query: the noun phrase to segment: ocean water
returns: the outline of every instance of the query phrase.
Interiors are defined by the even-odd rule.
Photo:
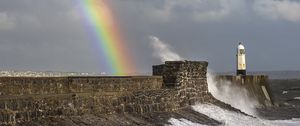
[[[215,105],[209,104],[198,104],[192,107],[194,110],[220,122],[222,122],[222,125],[227,126],[300,126],[300,119],[281,120],[268,120],[257,117],[252,117],[244,115],[240,113],[235,112],[223,109]],[[171,118],[168,122],[172,124],[174,126],[205,126],[202,124],[194,123],[186,119],[177,119]]]

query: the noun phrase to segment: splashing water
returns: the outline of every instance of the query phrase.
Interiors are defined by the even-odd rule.
[[[215,105],[209,104],[199,104],[191,107],[198,112],[208,116],[213,119],[218,121],[222,123],[222,125],[229,126],[244,126],[248,125],[253,126],[283,126],[281,125],[288,126],[298,126],[300,125],[300,121],[299,119],[285,120],[266,120],[258,118],[254,118],[249,116],[244,115],[240,113],[235,112],[223,109]],[[172,124],[170,125],[177,126],[205,126],[202,124],[200,124],[192,122],[186,119],[177,119],[171,118],[168,122]]]
[[[170,61],[183,60],[183,58],[179,55],[171,50],[169,45],[165,43],[158,38],[154,36],[149,36],[149,38],[151,41],[151,45],[153,48],[154,49],[153,56],[160,59],[162,62],[166,61]]]
[[[273,120],[275,121],[266,120],[258,118],[255,118],[231,111],[223,109],[217,106],[209,104],[199,104],[191,107],[198,112],[206,115],[214,119],[223,123],[227,126],[243,126],[247,125],[258,126],[279,126],[284,125],[293,126],[297,126],[300,124],[300,120]]]
[[[167,121],[170,123],[172,124],[170,125],[177,126],[206,126],[206,125],[195,123],[190,121],[186,119],[181,118],[183,119],[179,119],[171,118],[171,119]]]
[[[248,92],[245,88],[239,87],[232,84],[231,82],[223,80],[218,83],[215,79],[215,77],[210,70],[208,70],[207,77],[208,89],[214,97],[234,107],[239,109],[244,112],[250,115],[256,116],[256,107],[259,105],[257,101],[256,100],[249,97]]]

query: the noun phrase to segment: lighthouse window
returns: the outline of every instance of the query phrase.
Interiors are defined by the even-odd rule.
[[[240,49],[240,54],[245,54],[245,50],[244,49]]]

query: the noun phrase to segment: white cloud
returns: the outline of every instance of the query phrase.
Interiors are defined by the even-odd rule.
[[[15,26],[15,20],[11,17],[5,12],[0,12],[0,30],[10,30],[14,28],[15,28],[16,24]]]
[[[255,0],[253,7],[254,11],[265,18],[270,19],[276,20],[281,19],[293,22],[300,22],[300,2],[298,2],[290,0]]]

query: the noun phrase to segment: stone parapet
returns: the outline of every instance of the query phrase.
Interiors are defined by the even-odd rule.
[[[162,85],[162,76],[120,76],[122,77],[114,76],[89,76],[85,77],[85,76],[76,77],[70,76],[72,77],[0,77],[0,96],[9,95],[35,95],[39,94],[46,95],[55,94],[78,93],[104,92],[130,92],[140,90],[149,90],[160,89]]]

